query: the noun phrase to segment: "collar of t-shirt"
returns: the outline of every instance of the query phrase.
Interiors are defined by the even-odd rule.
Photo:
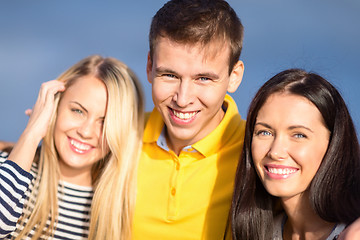
[[[164,123],[164,126],[160,135],[157,141],[157,145],[161,148],[169,152],[170,149],[169,148],[167,144],[166,137],[166,126]],[[182,151],[191,152],[198,152],[192,145],[188,145],[182,149]],[[223,103],[222,108],[226,114],[227,108]]]
[[[164,150],[169,152],[170,150],[167,144],[166,137],[166,125],[164,125],[164,126],[159,137],[157,141],[157,145]],[[191,152],[198,152],[193,146],[189,145],[182,149],[182,151]]]

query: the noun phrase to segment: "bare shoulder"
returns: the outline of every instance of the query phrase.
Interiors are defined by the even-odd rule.
[[[338,239],[339,240],[349,240],[360,239],[360,216],[359,218],[345,229],[340,235]]]

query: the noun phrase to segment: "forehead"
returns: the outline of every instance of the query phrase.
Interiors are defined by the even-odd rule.
[[[257,121],[263,121],[272,122],[283,125],[295,124],[306,124],[310,125],[319,124],[324,125],[324,121],[322,116],[320,112],[314,104],[306,98],[298,95],[287,93],[275,93],[270,95],[258,112]]]
[[[105,87],[105,83],[101,80],[96,77],[91,75],[86,75],[88,76],[83,76],[73,80],[73,81],[70,85],[66,90],[65,92],[70,91],[74,91],[74,89],[88,89]]]
[[[65,91],[62,98],[63,99],[73,100],[85,102],[92,103],[96,104],[97,101],[99,101],[98,103],[102,102],[107,101],[107,90],[105,85],[104,82],[93,76],[85,76],[74,80],[74,81]]]
[[[181,42],[171,39],[167,37],[158,37],[154,45],[154,51],[153,55],[158,56],[158,53],[167,47],[177,48],[181,48],[188,52],[193,52],[203,57],[203,61],[210,60],[214,59],[218,57],[230,58],[230,45],[227,41],[223,40],[213,40],[205,44],[201,42],[191,43]]]
[[[179,74],[190,75],[203,74],[201,73],[211,72],[226,77],[229,71],[229,46],[223,44],[219,46],[214,43],[205,46],[198,44],[195,45],[178,43],[166,38],[162,38],[158,43],[152,59],[152,66],[156,69],[169,69]]]

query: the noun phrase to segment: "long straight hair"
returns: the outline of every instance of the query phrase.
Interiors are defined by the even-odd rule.
[[[264,84],[256,94],[249,107],[242,155],[237,169],[234,192],[230,214],[230,219],[233,239],[250,239],[255,240],[272,239],[273,223],[273,217],[277,213],[278,199],[267,192],[257,174],[253,162],[251,148],[255,122],[259,111],[271,94],[279,92],[285,92],[304,97],[313,103],[322,115],[326,126],[331,133],[327,151],[317,172],[309,186],[309,200],[312,207],[323,220],[330,222],[339,222],[349,224],[360,216],[360,155],[359,144],[354,125],[345,103],[338,91],[327,81],[319,75],[312,73],[308,73],[300,69],[290,69],[279,73]]]
[[[89,239],[131,239],[131,225],[136,193],[136,174],[142,139],[144,119],[144,102],[141,86],[135,74],[123,63],[113,58],[105,58],[95,55],[83,59],[59,76],[58,80],[64,82],[67,89],[78,79],[85,76],[93,76],[104,82],[107,89],[107,105],[103,131],[103,146],[107,145],[111,152],[92,166],[92,181],[94,192],[91,209],[89,235]],[[16,239],[20,239],[28,234],[31,230],[35,229],[34,239],[44,236],[48,237],[53,236],[56,227],[58,212],[57,192],[60,176],[58,155],[54,141],[54,131],[57,115],[57,107],[64,93],[58,93],[55,99],[55,107],[46,137],[44,137],[38,162],[38,174],[35,180],[34,189],[30,194],[29,201],[34,201],[34,209],[28,203],[19,224],[25,226],[21,231]],[[46,228],[46,223],[49,219],[50,225]]]

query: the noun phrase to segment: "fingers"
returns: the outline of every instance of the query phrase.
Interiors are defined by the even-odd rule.
[[[26,115],[30,117],[30,116],[32,113],[32,109],[26,109],[25,112]]]
[[[65,87],[64,83],[57,80],[52,80],[42,84],[40,89],[38,98],[33,109],[31,113],[32,114],[36,111],[40,111],[37,113],[40,113],[45,110],[49,108],[53,108],[54,102],[55,97],[56,93],[61,92],[65,90]]]
[[[56,93],[61,92],[65,90],[65,86],[64,83],[57,80],[52,80],[47,82],[46,82],[41,85],[38,97],[33,109],[27,109],[25,110],[25,114],[30,117],[31,113],[32,114],[36,107],[38,108],[42,108],[46,103],[52,103],[56,94]]]
[[[52,80],[42,84],[40,90],[38,99],[41,99],[42,101],[46,101],[54,99],[54,97],[57,92],[61,92],[65,90],[65,86],[64,83],[57,80]]]
[[[40,140],[45,135],[53,112],[55,107],[55,95],[59,92],[65,91],[65,87],[64,83],[57,80],[52,80],[42,84],[39,93],[38,98],[33,108],[34,109],[27,109],[25,112],[26,115],[30,116],[26,131],[27,132],[37,136]]]
[[[56,93],[61,92],[65,90],[65,86],[64,83],[57,80],[51,80],[53,81],[49,81],[42,84],[41,87],[40,91],[39,96],[44,104],[50,105],[53,104],[53,103],[55,96]]]

